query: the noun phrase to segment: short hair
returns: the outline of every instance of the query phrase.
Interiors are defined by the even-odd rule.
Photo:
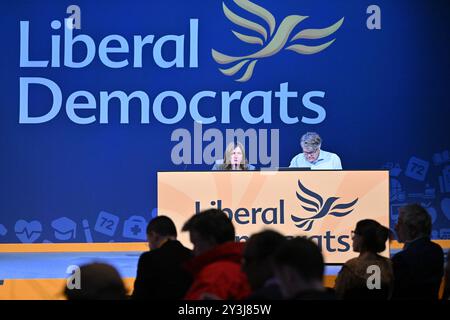
[[[275,231],[271,230],[266,230],[252,235],[246,243],[244,253],[244,259],[256,260],[260,261],[269,258],[271,258],[281,244],[288,240],[285,236]]]
[[[426,209],[419,204],[409,204],[399,209],[400,214],[402,214],[402,223],[406,230],[406,232],[412,239],[415,238],[425,236],[431,236],[432,222],[431,218]]]
[[[208,209],[192,216],[184,225],[182,229],[184,231],[193,231],[197,232],[200,236],[207,239],[212,238],[217,244],[221,244],[230,241],[235,241],[235,230],[233,225],[231,221],[227,215],[222,210],[214,209]]]
[[[164,236],[172,236],[177,237],[177,231],[174,223],[169,217],[165,216],[157,216],[151,220],[147,226],[147,230],[146,231],[148,235],[151,231],[159,235]]]
[[[365,219],[358,222],[355,229],[355,233],[362,238],[362,245],[364,249],[370,252],[377,253],[383,252],[386,248],[386,242],[390,236],[390,230],[374,220],[369,219]]]
[[[322,140],[320,136],[315,132],[307,132],[301,137],[301,141],[300,143],[302,148],[307,149],[313,149],[315,150],[321,147]]]
[[[317,244],[310,240],[304,237],[295,237],[284,242],[279,248],[274,255],[274,263],[275,267],[282,266],[289,266],[296,270],[299,275],[308,280],[323,280],[324,270],[324,260],[321,252]]]

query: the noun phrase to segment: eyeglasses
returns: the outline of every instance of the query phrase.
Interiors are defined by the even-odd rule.
[[[312,155],[318,152],[319,149],[318,149],[308,152],[304,151],[302,152],[306,155]]]
[[[352,239],[355,238],[356,235],[360,235],[358,233],[353,230],[351,232],[351,237]]]

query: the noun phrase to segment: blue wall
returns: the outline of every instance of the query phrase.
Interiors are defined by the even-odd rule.
[[[119,104],[115,100],[110,102],[109,123],[99,124],[100,91],[145,91],[151,103],[159,93],[169,90],[178,91],[188,101],[196,93],[203,90],[215,91],[219,96],[200,105],[204,116],[217,116],[218,122],[203,127],[221,129],[275,128],[280,130],[280,166],[288,166],[291,158],[299,152],[299,138],[305,131],[318,131],[324,140],[323,149],[339,153],[345,169],[372,169],[391,168],[391,210],[393,224],[399,205],[417,201],[428,207],[433,219],[433,238],[450,238],[450,101],[448,93],[450,81],[450,13],[448,1],[376,1],[381,10],[381,30],[369,30],[366,26],[368,2],[358,0],[340,1],[328,0],[256,1],[274,15],[278,26],[287,15],[308,15],[292,32],[313,28],[326,28],[345,16],[344,23],[335,33],[322,40],[302,40],[297,43],[318,45],[335,38],[335,42],[323,51],[312,55],[303,55],[286,50],[258,61],[251,79],[242,83],[222,74],[211,55],[211,48],[229,55],[246,55],[259,50],[260,46],[239,41],[230,30],[257,36],[225,19],[221,1],[77,1],[81,11],[81,30],[74,30],[74,35],[85,34],[93,38],[97,47],[104,37],[114,34],[122,35],[130,44],[130,52],[113,55],[117,61],[128,58],[130,65],[115,69],[104,66],[97,54],[90,65],[77,69],[63,66],[61,49],[61,67],[20,67],[20,21],[29,21],[29,51],[31,60],[50,60],[52,50],[51,37],[58,34],[64,43],[63,29],[53,30],[49,23],[69,17],[65,10],[73,1],[18,1],[0,3],[0,31],[2,43],[0,113],[0,243],[19,242],[94,242],[143,240],[143,233],[133,226],[146,223],[156,212],[156,172],[162,170],[204,170],[211,167],[206,164],[172,164],[171,151],[177,142],[171,142],[171,133],[179,127],[193,131],[193,120],[189,113],[179,122],[171,125],[160,123],[151,112],[148,124],[142,123],[138,103],[132,101],[129,124],[120,124]],[[289,116],[316,118],[318,113],[302,105],[302,96],[309,91],[324,91],[325,96],[311,99],[327,113],[325,119],[317,124],[298,123],[287,124],[280,120],[278,100],[272,95],[271,123],[248,124],[242,117],[238,103],[232,105],[231,124],[221,123],[221,91],[242,91],[243,95],[255,91],[277,91],[284,82],[300,96],[289,100]],[[161,68],[153,61],[151,44],[144,51],[142,68],[133,68],[133,35],[155,35],[155,40],[166,35],[185,35],[185,46],[189,47],[189,19],[198,19],[198,67],[190,68],[187,48],[184,56],[185,68]],[[56,82],[62,93],[62,108],[56,117],[44,123],[34,124],[19,123],[20,87],[20,78],[41,77]],[[83,125],[71,122],[64,109],[69,95],[78,90],[88,90],[96,99],[97,109],[78,111],[81,117],[96,116],[95,123]],[[28,94],[30,115],[36,116],[48,113],[54,99],[45,86],[31,85]],[[264,21],[241,9],[231,0],[224,1],[233,12],[266,26]],[[163,105],[167,117],[176,115],[176,106],[173,99]],[[80,61],[87,52],[83,45],[74,45],[74,60]],[[169,61],[174,54],[174,46],[164,46],[163,55]],[[250,104],[256,116],[261,99]]]

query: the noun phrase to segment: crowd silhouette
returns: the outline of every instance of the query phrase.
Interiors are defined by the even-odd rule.
[[[431,240],[431,217],[423,207],[415,203],[400,208],[398,222],[395,227],[395,234],[404,247],[390,258],[380,255],[386,248],[386,244],[394,238],[394,232],[375,221],[367,219],[359,221],[352,232],[352,248],[359,256],[346,262],[339,271],[333,287],[324,287],[325,262],[321,251],[316,242],[301,236],[288,238],[274,230],[265,230],[252,235],[246,242],[235,242],[235,230],[231,221],[225,213],[217,209],[210,209],[192,216],[182,227],[183,232],[188,232],[194,250],[184,247],[177,239],[177,228],[168,216],[159,216],[149,221],[147,233],[150,250],[140,255],[133,291],[128,295],[118,272],[112,266],[98,263],[81,266],[81,289],[64,289],[65,295],[69,300],[92,299],[188,300],[382,300],[418,299],[423,300],[449,299],[450,288],[449,279],[449,263],[444,264],[444,253],[441,247]],[[379,279],[368,279],[374,274],[374,270],[378,272]]]

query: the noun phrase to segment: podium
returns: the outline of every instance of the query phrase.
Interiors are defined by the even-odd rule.
[[[229,216],[235,227],[237,241],[246,241],[251,234],[268,229],[277,231],[287,236],[303,236],[313,239],[321,247],[326,264],[342,264],[359,254],[352,251],[351,231],[354,230],[357,222],[364,219],[372,219],[389,228],[389,172],[385,170],[363,171],[344,171],[324,170],[322,171],[219,171],[185,172],[157,172],[158,198],[158,215],[167,215],[173,219],[179,232],[179,240],[188,247],[192,247],[187,232],[181,232],[181,228],[192,215],[213,207],[221,209]],[[389,244],[382,254],[389,257]]]

